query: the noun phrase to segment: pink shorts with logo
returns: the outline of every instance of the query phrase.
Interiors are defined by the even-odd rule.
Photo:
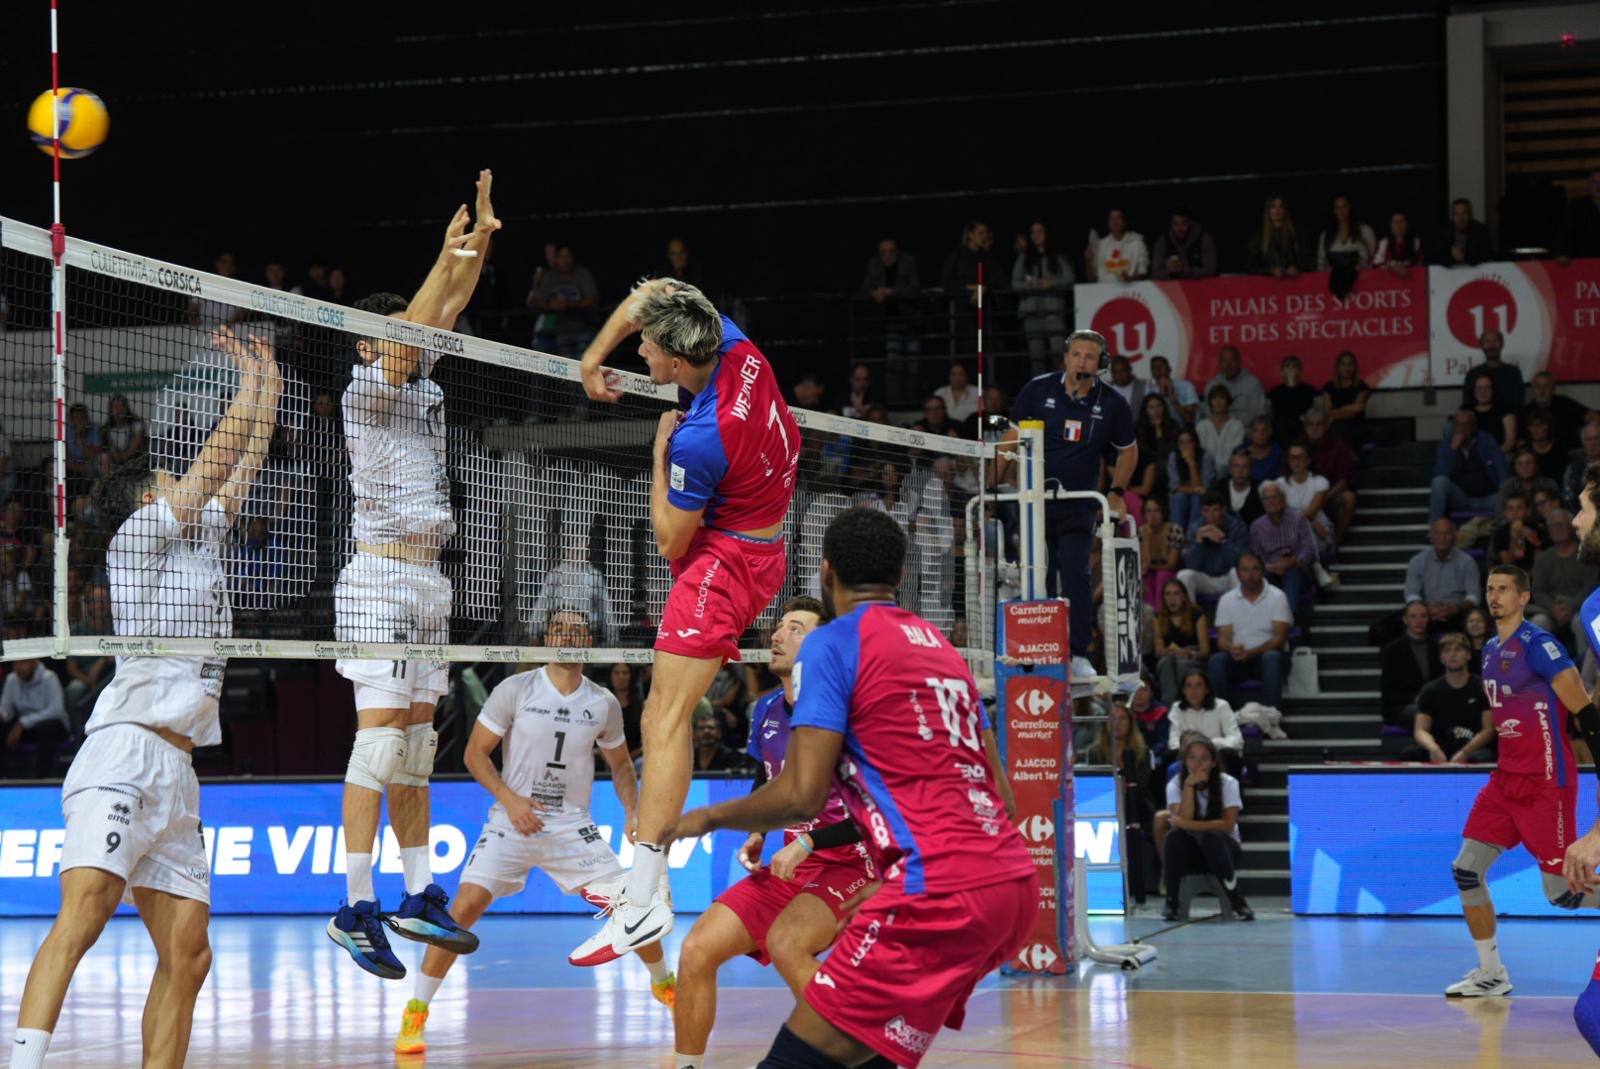
[[[785,541],[757,542],[710,528],[699,529],[684,556],[671,563],[675,581],[665,605],[654,649],[687,657],[738,660],[739,639],[779,593],[786,573],[787,553]]]

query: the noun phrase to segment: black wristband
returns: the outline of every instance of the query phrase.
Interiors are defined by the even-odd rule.
[[[824,849],[852,844],[861,841],[862,837],[859,829],[851,819],[815,828],[807,833],[815,850]]]
[[[1120,497],[1125,497],[1126,493],[1125,488],[1118,486],[1112,486],[1107,492],[1107,494],[1115,494]]]

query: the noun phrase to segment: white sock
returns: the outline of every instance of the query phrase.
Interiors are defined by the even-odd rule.
[[[18,1027],[16,1031],[14,1044],[10,1061],[11,1069],[42,1069],[52,1036],[48,1031]]]
[[[346,853],[347,879],[347,900],[351,906],[362,901],[376,902],[372,876],[373,855],[369,853]]]
[[[663,980],[668,976],[670,971],[667,967],[665,958],[663,954],[663,957],[653,962],[644,962],[649,972],[652,982],[659,982]]]
[[[675,1053],[674,1069],[701,1069],[704,1064],[704,1055],[695,1055]]]
[[[437,990],[443,981],[443,977],[430,977],[419,969],[417,976],[417,982],[414,996],[415,1000],[426,1005],[431,1002]]]
[[[431,849],[425,845],[416,847],[400,847],[400,851],[406,893],[410,895],[419,894],[432,882],[431,869]]]
[[[1503,964],[1498,953],[1497,942],[1494,936],[1487,939],[1475,939],[1474,943],[1478,956],[1480,969],[1487,972],[1498,972],[1503,968]]]
[[[642,906],[648,903],[657,892],[666,861],[666,854],[660,845],[640,841],[636,845],[633,867],[629,874],[625,894],[633,905]]]

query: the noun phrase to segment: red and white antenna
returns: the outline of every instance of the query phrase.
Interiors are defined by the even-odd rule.
[[[65,655],[69,634],[69,606],[66,580],[69,556],[66,534],[66,471],[65,467],[66,387],[65,338],[66,288],[65,256],[66,238],[61,209],[61,135],[58,15],[58,0],[50,0],[51,80],[52,84],[53,212],[50,230],[52,252],[51,325],[53,344],[53,380],[55,415],[55,439],[53,444],[55,537],[54,542],[54,631],[57,655]]]

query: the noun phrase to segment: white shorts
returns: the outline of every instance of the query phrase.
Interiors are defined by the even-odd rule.
[[[558,824],[547,824],[541,832],[527,836],[506,825],[486,822],[462,872],[461,882],[485,887],[496,899],[521,892],[532,869],[538,868],[551,878],[566,895],[597,884],[609,884],[626,876],[619,859],[587,813],[574,818],[563,817]],[[607,888],[598,897],[613,898],[620,888]]]
[[[87,866],[111,872],[128,882],[122,901],[133,905],[133,887],[143,887],[210,904],[209,871],[199,812],[199,786],[189,755],[145,728],[126,723],[113,724],[90,733],[74,759],[63,784],[63,810],[66,825],[61,870]]]
[[[448,642],[452,594],[450,583],[438,568],[358,552],[342,571],[335,588],[336,636],[339,642],[441,644]],[[386,661],[339,659],[335,669],[354,684],[356,709],[406,709],[414,703],[434,703],[448,691],[448,663],[439,661]]]

